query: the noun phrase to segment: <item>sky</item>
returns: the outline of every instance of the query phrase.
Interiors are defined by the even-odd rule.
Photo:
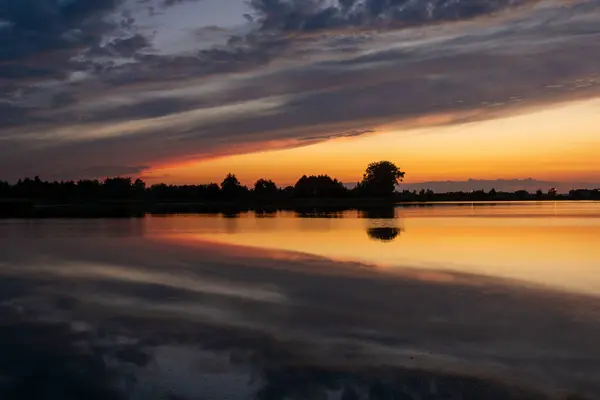
[[[388,159],[406,171],[405,187],[527,189],[558,187],[562,189],[600,186],[600,52],[600,0],[491,0],[0,0],[0,180],[39,175],[42,179],[79,179],[123,175],[141,177],[151,183],[217,183],[230,171],[248,186],[261,177],[273,179],[281,186],[292,184],[303,174],[327,173],[349,184],[359,181],[368,162]]]

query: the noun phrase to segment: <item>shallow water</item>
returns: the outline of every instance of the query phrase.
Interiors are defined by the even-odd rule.
[[[564,203],[454,204],[332,213],[294,212],[159,216],[136,219],[76,220],[0,220],[0,397],[25,399],[294,398],[508,399],[555,398],[574,392],[591,399],[599,397],[600,338],[600,203]]]

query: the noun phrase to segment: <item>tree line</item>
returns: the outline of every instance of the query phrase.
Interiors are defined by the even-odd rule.
[[[49,204],[89,203],[101,201],[137,201],[161,203],[176,202],[189,203],[202,202],[275,202],[296,199],[341,199],[382,198],[397,201],[415,202],[442,201],[492,201],[515,200],[600,200],[600,189],[590,190],[584,189],[572,190],[567,194],[559,194],[553,189],[546,192],[539,190],[533,193],[523,190],[512,192],[501,192],[493,189],[487,192],[482,190],[463,192],[435,193],[430,190],[396,191],[397,186],[403,179],[406,174],[391,161],[379,161],[368,165],[361,180],[353,188],[349,188],[340,181],[327,175],[302,176],[293,186],[280,187],[272,180],[263,178],[259,179],[250,187],[242,185],[235,175],[230,173],[219,184],[215,183],[192,185],[170,185],[162,183],[149,186],[142,180],[125,177],[113,177],[102,180],[56,181],[44,181],[38,177],[21,179],[13,184],[0,180],[0,200],[24,200]]]
[[[86,202],[101,200],[142,201],[168,202],[173,201],[189,202],[206,201],[235,201],[254,200],[258,201],[281,200],[296,198],[333,198],[356,197],[389,197],[394,195],[396,185],[404,178],[404,173],[394,163],[387,161],[379,161],[368,165],[363,177],[352,190],[340,181],[327,175],[302,176],[293,186],[279,187],[273,180],[261,178],[257,180],[252,187],[243,186],[234,174],[227,174],[220,184],[214,183],[194,185],[168,185],[163,183],[147,186],[143,180],[126,177],[113,177],[102,180],[56,181],[43,181],[39,177],[20,179],[14,185],[0,180],[0,199],[16,199],[55,203]]]

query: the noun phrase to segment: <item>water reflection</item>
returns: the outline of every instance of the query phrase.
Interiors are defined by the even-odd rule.
[[[391,227],[374,227],[372,228],[368,228],[367,231],[368,236],[373,239],[385,242],[390,242],[397,238],[401,231],[399,228]]]
[[[75,329],[67,322],[44,322],[37,318],[29,318],[7,307],[0,307],[2,322],[0,329],[0,350],[3,354],[0,358],[0,396],[4,399],[42,400],[65,399],[115,400],[123,398],[118,388],[119,382],[125,382],[128,378],[107,367],[107,361],[117,364],[137,356],[140,362],[147,362],[146,357],[133,346],[115,343],[110,346],[100,346],[92,340],[93,332]]]
[[[392,268],[399,266],[416,266],[420,268],[450,270],[522,280],[568,290],[600,293],[600,276],[597,272],[600,256],[597,246],[597,238],[600,234],[600,203],[563,203],[558,204],[550,203],[537,203],[474,206],[470,204],[386,209],[354,210],[330,213],[325,216],[301,217],[295,212],[281,211],[267,223],[262,223],[252,214],[242,213],[236,221],[235,229],[225,229],[225,221],[218,218],[194,217],[178,221],[173,228],[181,231],[181,235],[214,242],[304,253],[345,261],[352,261]]]
[[[255,217],[258,218],[273,218],[277,216],[277,209],[266,209],[262,208],[254,211]]]
[[[390,213],[343,212],[343,218],[297,218],[294,213],[279,212],[271,219],[244,212],[231,219],[219,214],[147,218],[135,229],[124,219],[83,226],[91,221],[46,220],[42,223],[2,221],[0,231],[0,399],[68,400],[91,399],[124,400],[153,399],[434,399],[565,400],[569,392],[590,400],[600,398],[600,345],[600,296],[581,282],[597,282],[599,219],[572,209],[549,219],[545,208],[534,219],[532,210],[511,209],[509,218],[493,206],[493,216],[461,206],[461,210],[432,208],[394,210],[399,218],[386,218]],[[519,269],[510,270],[490,266],[499,254],[510,253]],[[399,261],[399,254],[425,262],[432,254],[445,258],[449,267]],[[477,254],[478,268],[461,265],[461,251],[468,248]],[[380,237],[389,238],[406,226],[406,231],[389,243],[371,240],[364,230],[378,230]],[[390,268],[378,268],[364,259],[380,260],[391,254]],[[320,255],[338,251],[338,261]],[[550,257],[559,265],[543,268]],[[569,290],[555,284],[560,277]],[[545,247],[543,258],[534,252]],[[596,269],[583,268],[589,261]]]
[[[368,237],[376,241],[387,242],[391,242],[395,240],[404,229],[405,228],[399,226],[402,221],[397,214],[395,207],[382,207],[378,208],[374,208],[359,210],[357,218],[367,219],[367,229],[366,229]]]
[[[325,208],[299,208],[295,210],[295,214],[297,218],[343,218],[345,215],[344,209],[340,210]]]
[[[359,210],[358,215],[359,218],[374,219],[393,219],[397,218],[396,211],[396,207],[381,207],[377,208],[372,208]]]
[[[3,220],[0,224],[0,238],[13,237],[25,238],[70,237],[93,237],[124,238],[141,237],[146,234],[147,224],[147,220],[139,218],[120,218],[118,219],[33,219],[29,220],[25,219]]]
[[[487,277],[440,271],[428,274],[410,269],[388,273],[351,263],[342,263],[316,257],[274,257],[268,252],[216,244],[173,241],[152,237],[125,242],[116,238],[95,238],[91,241],[74,236],[58,240],[51,237],[24,240],[10,239],[0,257],[0,353],[0,396],[11,399],[142,399],[175,398],[189,400],[200,398],[277,399],[294,398],[358,398],[507,399],[553,399],[542,392],[577,391],[591,396],[600,392],[596,374],[600,367],[600,349],[596,342],[600,331],[600,298],[568,294]],[[39,378],[40,388],[26,383]],[[101,397],[87,396],[96,389]]]
[[[228,219],[239,218],[241,213],[240,211],[235,209],[230,209],[232,210],[223,211],[220,213],[223,217],[224,218]]]

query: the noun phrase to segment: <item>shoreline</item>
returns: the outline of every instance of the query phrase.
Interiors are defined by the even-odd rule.
[[[547,199],[503,200],[451,200],[429,201],[398,201],[390,199],[362,198],[349,199],[345,198],[324,198],[320,199],[294,199],[274,201],[215,201],[193,202],[174,202],[112,201],[89,202],[56,204],[35,202],[27,200],[0,199],[0,219],[22,218],[142,218],[148,215],[190,214],[214,214],[219,213],[232,216],[245,212],[254,212],[267,214],[279,211],[295,211],[308,216],[316,216],[351,210],[389,210],[400,207],[471,206],[491,206],[499,204],[508,204],[574,202],[595,203],[599,200],[590,200],[563,198]],[[376,213],[377,218],[390,218],[384,213]]]

